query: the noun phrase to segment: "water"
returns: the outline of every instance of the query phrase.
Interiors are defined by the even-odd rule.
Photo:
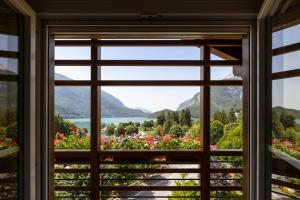
[[[300,126],[300,119],[296,119],[295,121],[297,125],[298,123]]]
[[[131,121],[133,122],[137,122],[142,123],[146,120],[154,120],[154,119],[143,117],[125,117],[121,118],[101,118],[101,122],[105,124],[105,125],[113,123],[113,124],[118,125],[120,123],[126,123]],[[90,133],[90,119],[88,118],[82,118],[80,119],[66,119],[75,123],[78,127],[82,128],[86,128]]]

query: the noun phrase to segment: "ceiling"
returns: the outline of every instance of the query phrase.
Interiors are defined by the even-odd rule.
[[[27,0],[28,2],[39,15],[46,16],[55,16],[64,15],[73,16],[77,15],[84,16],[135,16],[143,14],[158,14],[158,17],[166,18],[179,17],[195,18],[204,16],[213,18],[216,17],[237,18],[243,17],[248,18],[255,17],[258,12],[263,0]]]

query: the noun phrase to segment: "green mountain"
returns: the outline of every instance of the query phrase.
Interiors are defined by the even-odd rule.
[[[90,91],[89,87],[81,86],[71,86],[65,87],[67,86],[61,87],[57,86],[55,89],[55,113],[61,115],[65,118],[90,118]],[[137,109],[128,108],[118,99],[105,91],[101,91],[101,116],[104,117],[148,117],[150,114]],[[56,79],[63,80],[71,80],[67,77],[59,74],[55,74]]]
[[[225,87],[221,86],[217,86],[215,87],[211,87],[211,115],[217,111],[218,110],[223,110],[227,111],[231,108],[237,109],[241,109],[242,107],[242,89],[241,87],[231,86],[227,86]],[[192,117],[197,118],[199,118],[200,114],[200,92],[196,94],[191,98],[183,102],[178,106],[177,111],[188,108],[190,109]]]
[[[273,109],[276,113],[277,111],[278,116],[280,116],[280,114],[284,111],[288,113],[289,114],[293,115],[296,119],[300,119],[300,112],[299,110],[286,108],[279,106],[275,106],[277,107],[273,107]]]
[[[163,110],[152,113],[151,118],[157,118],[162,112],[166,113],[171,112],[175,112],[173,110],[167,109],[163,109]]]

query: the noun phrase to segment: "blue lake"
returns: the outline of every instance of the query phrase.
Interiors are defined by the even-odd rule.
[[[122,118],[101,118],[101,122],[105,124],[105,125],[113,123],[113,124],[118,125],[120,123],[124,123],[132,121],[133,122],[137,122],[142,123],[146,120],[156,120],[154,119],[142,117],[124,117]],[[90,119],[88,118],[82,118],[80,119],[66,119],[75,123],[75,124],[81,128],[85,128],[89,130],[90,133]]]

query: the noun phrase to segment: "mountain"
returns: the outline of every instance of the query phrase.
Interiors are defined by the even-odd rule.
[[[273,107],[273,111],[274,109],[275,113],[276,111],[279,117],[281,113],[285,111],[286,112],[289,114],[293,115],[296,119],[300,119],[300,112],[299,110],[286,108],[279,106],[275,106],[277,107]]]
[[[173,110],[167,109],[163,109],[163,110],[152,113],[151,118],[157,118],[162,112],[166,113],[171,112],[175,112]]]
[[[63,87],[57,86],[55,89],[55,109],[56,107],[55,113],[60,114],[65,118],[90,118],[90,89],[85,86],[67,86]],[[150,114],[137,109],[128,108],[118,99],[110,94],[102,90],[101,93],[101,116],[104,117],[148,117]],[[55,74],[55,77],[59,80],[72,80],[67,77],[60,74]]]
[[[211,114],[215,113],[218,110],[223,110],[227,111],[231,108],[240,109],[242,108],[242,87],[232,86],[213,86],[215,87],[211,87]],[[191,98],[183,102],[178,106],[177,111],[188,108],[191,110],[191,116],[195,118],[199,118],[200,114],[200,93],[201,92],[197,93]],[[232,78],[234,77],[230,76],[225,79],[234,79]]]
[[[153,112],[147,109],[139,107],[135,107],[135,109],[139,110],[145,113],[153,113]]]

